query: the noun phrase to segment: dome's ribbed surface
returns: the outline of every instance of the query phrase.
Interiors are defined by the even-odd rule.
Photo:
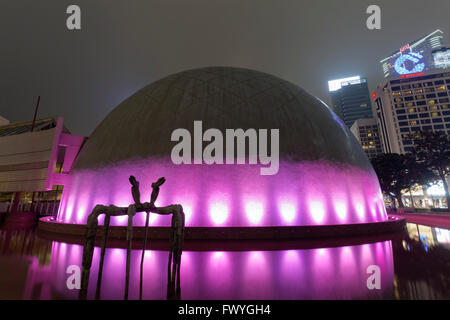
[[[80,153],[76,161],[74,170],[105,167],[124,160],[143,159],[153,156],[169,156],[174,143],[170,141],[171,133],[178,128],[186,128],[192,133],[194,120],[203,120],[203,131],[209,128],[228,129],[280,129],[280,158],[287,160],[325,160],[357,166],[364,169],[370,169],[370,163],[355,138],[326,105],[297,86],[274,76],[260,72],[246,69],[226,67],[206,67],[182,72],[166,77],[143,88],[127,99],[114,109],[95,130]]]

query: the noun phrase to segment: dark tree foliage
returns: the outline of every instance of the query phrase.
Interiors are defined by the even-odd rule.
[[[382,154],[372,160],[372,164],[378,177],[382,191],[389,196],[396,198],[400,208],[404,207],[401,196],[401,190],[408,189],[417,184],[422,185],[432,184],[436,180],[436,176],[421,163],[417,162],[415,157],[410,154],[401,155],[392,153],[390,154]]]
[[[372,160],[372,164],[380,182],[380,186],[383,192],[388,195],[396,198],[400,208],[404,207],[401,197],[401,190],[410,188],[415,183],[412,183],[409,173],[409,167],[411,164],[411,156],[390,153],[388,154],[382,154],[373,159]]]
[[[445,177],[450,173],[450,136],[439,132],[422,131],[410,136],[411,139],[414,144],[414,149],[412,154],[417,162],[424,168],[434,173],[442,181],[444,186],[447,204],[447,207],[450,207],[450,203],[449,188]]]

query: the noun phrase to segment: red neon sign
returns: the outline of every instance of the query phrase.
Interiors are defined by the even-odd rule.
[[[372,97],[375,102],[376,99],[376,95],[375,90],[372,94]]]
[[[405,75],[401,75],[401,78],[407,78],[419,76],[424,75],[424,73],[422,72],[418,73],[409,74]]]
[[[400,47],[400,52],[404,52],[405,50],[409,49],[409,44],[406,45],[401,48]]]

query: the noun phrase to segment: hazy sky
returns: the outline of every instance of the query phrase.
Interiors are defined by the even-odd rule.
[[[328,103],[327,80],[358,74],[368,78],[370,89],[374,87],[384,79],[379,61],[403,45],[439,28],[446,33],[445,43],[450,45],[450,0],[391,0],[387,1],[345,0],[164,0],[90,0],[86,1],[42,0],[0,0],[0,115],[13,122],[32,120],[37,96],[41,95],[39,117],[63,115],[68,128],[75,134],[89,135],[99,122],[124,99],[147,84],[167,75],[187,69],[205,66],[232,66],[249,68],[273,74],[297,84]],[[82,13],[82,31],[69,31],[66,26],[66,8],[71,4],[80,5]],[[367,30],[366,25],[366,9],[371,3],[381,6],[382,30]]]

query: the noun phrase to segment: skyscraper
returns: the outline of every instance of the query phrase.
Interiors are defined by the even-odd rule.
[[[383,144],[385,153],[404,153],[413,151],[412,141],[407,137],[411,133],[419,131],[429,131],[442,132],[450,135],[450,69],[445,70],[437,70],[426,72],[424,75],[405,78],[399,77],[390,77],[385,80],[382,85],[378,86],[375,92],[375,96],[376,111],[380,129],[380,134]]]
[[[382,148],[381,141],[379,135],[379,131],[377,123],[377,120],[373,118],[367,119],[360,119],[356,120],[350,129],[362,147],[364,151],[370,159],[374,158],[382,153]]]
[[[384,152],[401,153],[411,152],[414,146],[407,135],[419,131],[432,131],[450,134],[450,49],[443,46],[443,31],[437,30],[418,40],[405,45],[396,53],[390,57],[382,60],[386,78],[383,83],[379,85],[374,93],[375,106]]]
[[[363,119],[372,118],[373,116],[369,91],[366,79],[362,78],[359,75],[354,77],[334,80],[328,82],[332,101],[332,105],[335,112],[343,121],[350,129],[356,120]]]

